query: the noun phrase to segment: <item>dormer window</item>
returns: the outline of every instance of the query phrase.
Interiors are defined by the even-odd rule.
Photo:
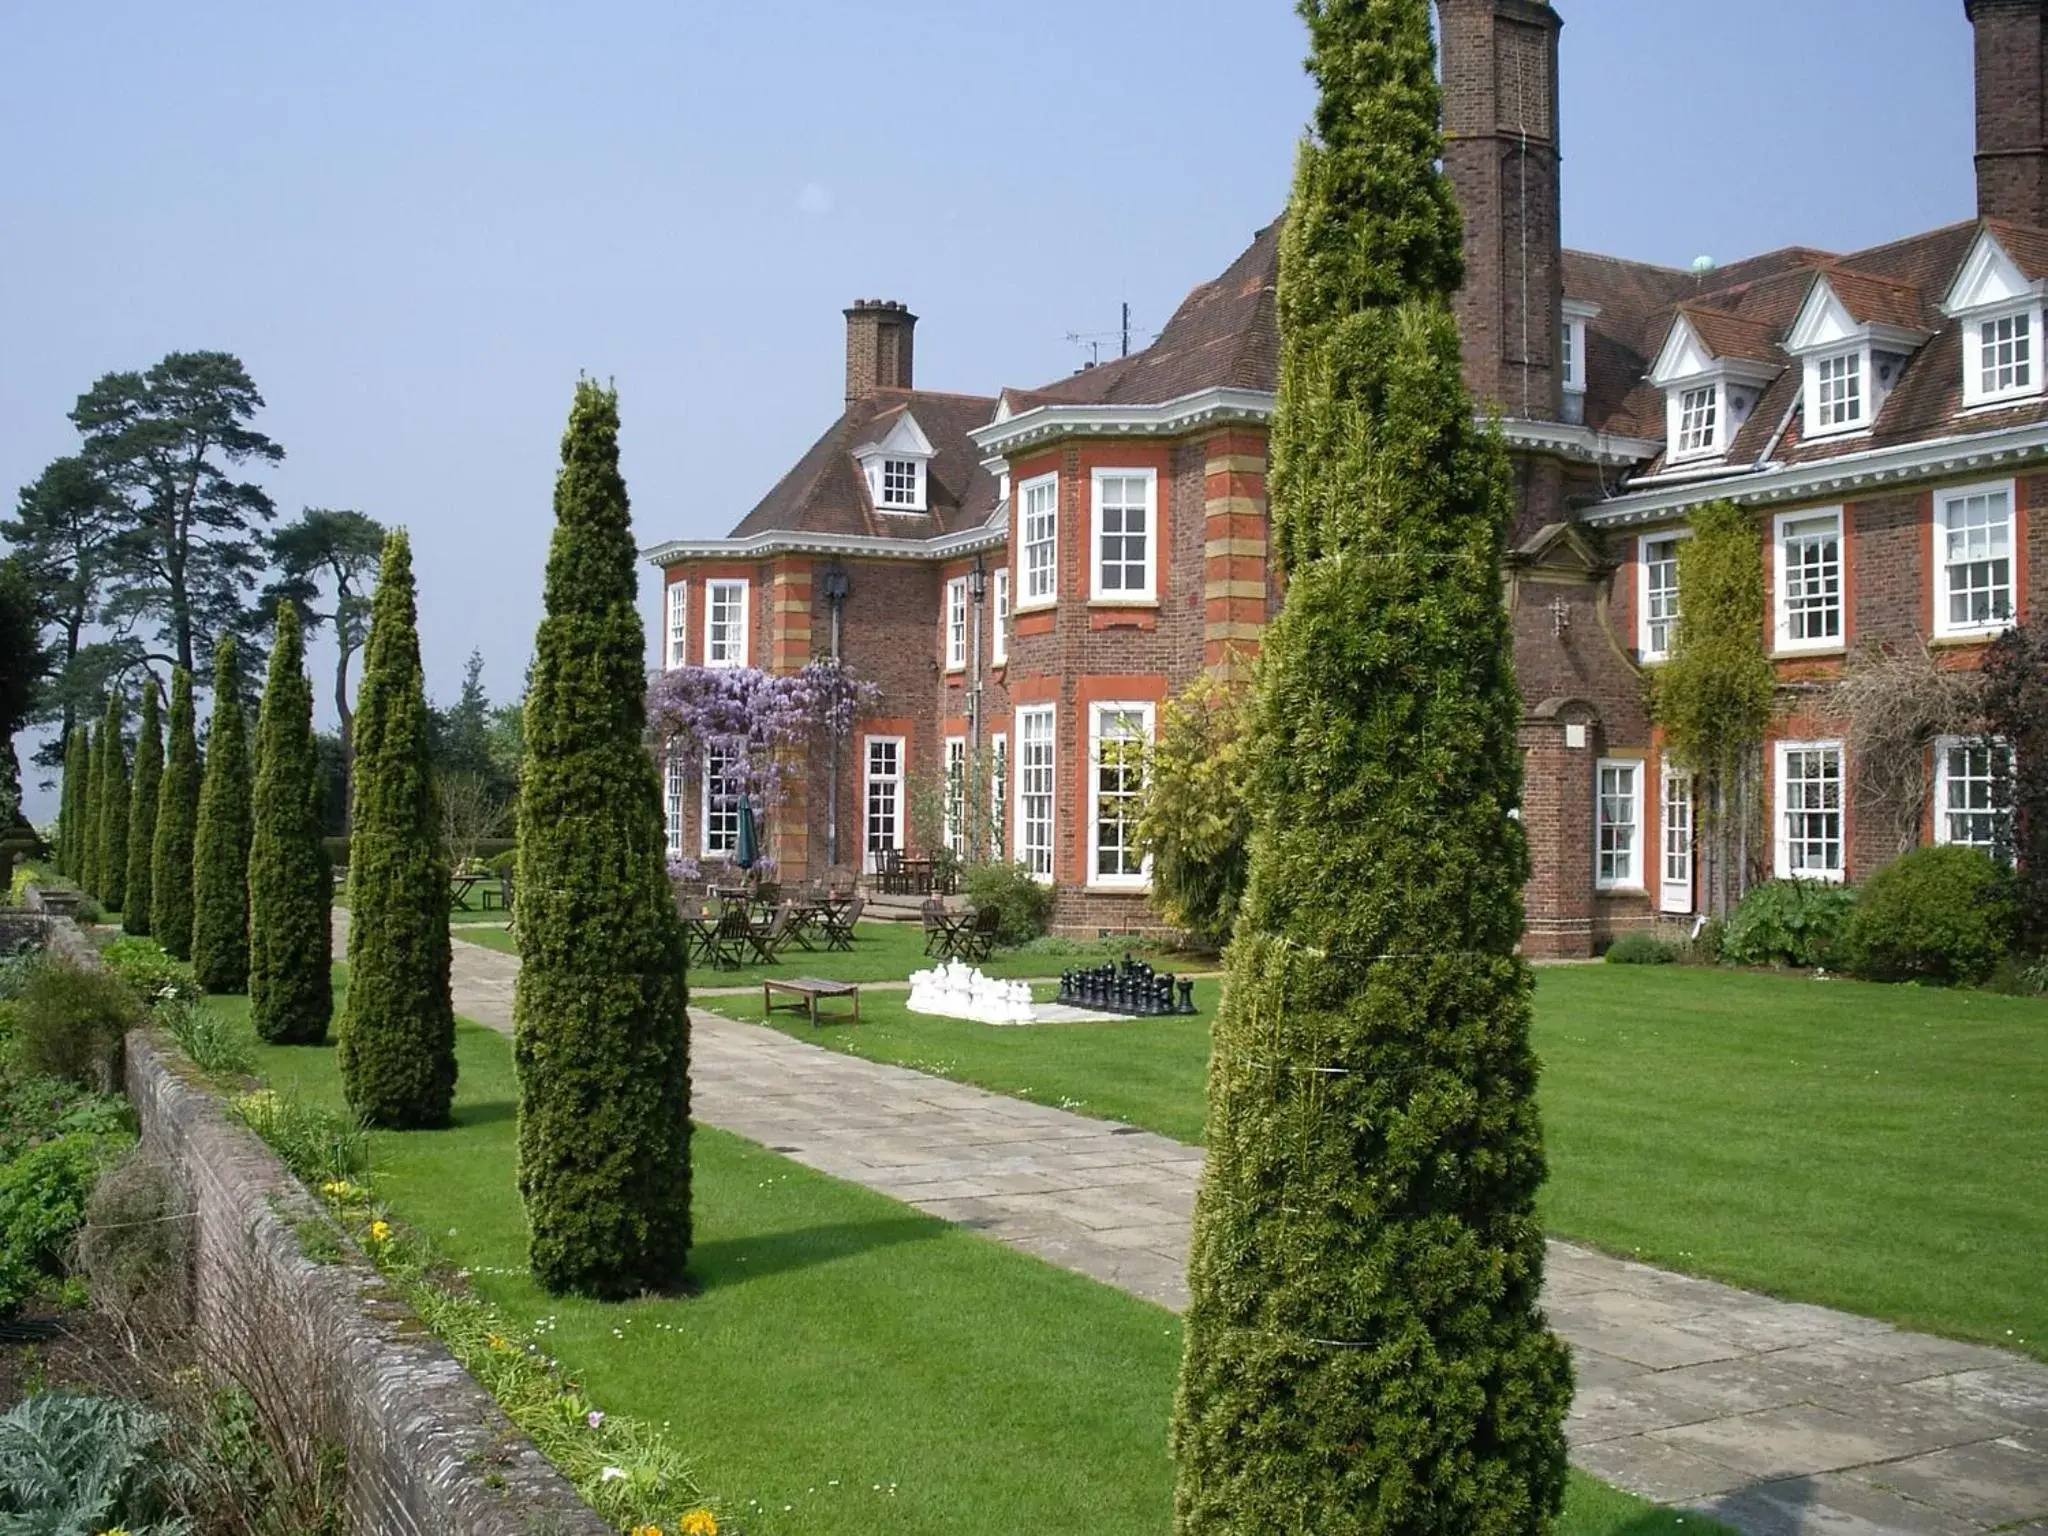
[[[1690,457],[1714,452],[1718,449],[1719,386],[1711,384],[1681,392],[1679,398],[1679,425],[1672,449],[1673,457]]]
[[[1941,308],[1963,324],[1964,407],[1991,406],[2043,394],[2042,366],[2038,352],[2043,323],[2043,297],[2048,288],[2048,276],[2034,276],[2014,259],[1986,227],[1955,277]]]
[[[920,510],[924,500],[922,492],[923,465],[918,460],[885,458],[881,463],[879,507],[906,510]]]
[[[1587,323],[1600,314],[1600,305],[1566,298],[1563,305],[1560,332],[1561,366],[1560,376],[1563,393],[1564,419],[1573,424],[1581,424],[1584,420],[1587,383]]]
[[[935,450],[908,409],[898,409],[879,418],[890,425],[879,439],[853,451],[862,468],[871,502],[878,512],[893,514],[921,514],[929,511],[929,465]]]
[[[1846,269],[1837,269],[1817,275],[1787,336],[1784,350],[1804,361],[1803,433],[1808,439],[1870,428],[1903,371],[1908,357],[1926,341],[1929,333],[1909,323],[1921,313],[1921,298],[1911,287]]]
[[[1648,380],[1666,393],[1668,459],[1675,463],[1725,456],[1768,383],[1782,371],[1781,365],[1764,360],[1768,344],[1760,327],[1719,312],[1677,316]],[[1709,346],[1709,336],[1725,351]]]

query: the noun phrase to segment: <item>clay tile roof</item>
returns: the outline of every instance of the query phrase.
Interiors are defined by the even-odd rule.
[[[1860,272],[1845,266],[1827,268],[1822,275],[1843,305],[1859,324],[1883,324],[1909,329],[1926,329],[1926,305],[1920,290],[1910,283]]]
[[[1786,359],[1777,344],[1779,329],[1770,324],[1701,303],[1679,305],[1678,313],[1687,320],[1708,350],[1714,357],[1748,360],[1782,365]]]
[[[1252,243],[1220,277],[1194,287],[1149,348],[1078,373],[1038,390],[1010,392],[1013,410],[1040,404],[1156,404],[1217,386],[1276,391],[1278,376],[1278,336],[1275,306],[1279,225],[1277,220],[1257,233]]]
[[[979,452],[966,434],[987,422],[996,404],[992,398],[916,390],[888,391],[852,403],[732,531],[735,538],[775,531],[846,534],[901,538],[935,537],[985,523],[996,504],[997,483],[981,466]],[[912,414],[936,450],[927,471],[927,514],[879,514],[875,510],[853,451],[882,438],[905,410]]]

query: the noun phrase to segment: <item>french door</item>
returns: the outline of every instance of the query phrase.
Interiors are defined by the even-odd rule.
[[[887,853],[904,848],[904,739],[900,737],[867,737],[864,764],[864,834],[865,866],[868,873],[879,873]]]

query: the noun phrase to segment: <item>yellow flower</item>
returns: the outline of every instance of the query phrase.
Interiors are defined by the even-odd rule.
[[[369,1228],[369,1236],[373,1243],[383,1244],[391,1237],[391,1228],[386,1221],[380,1219],[372,1222]]]
[[[645,1524],[633,1526],[630,1536],[664,1536],[659,1525],[650,1524]]]
[[[356,1195],[356,1188],[347,1180],[335,1180],[324,1183],[321,1187],[323,1194],[331,1199],[345,1201]]]
[[[504,1351],[510,1348],[508,1342],[500,1335],[493,1333],[487,1337],[487,1346],[494,1351]]]
[[[718,1536],[719,1528],[714,1516],[708,1509],[700,1508],[686,1515],[678,1529],[681,1536]]]

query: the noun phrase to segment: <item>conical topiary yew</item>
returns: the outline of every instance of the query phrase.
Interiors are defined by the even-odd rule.
[[[80,728],[86,731],[85,766],[85,787],[81,818],[78,882],[83,890],[97,898],[100,894],[101,876],[100,847],[101,843],[102,755],[100,740],[97,733],[85,727]]]
[[[60,803],[59,867],[62,874],[74,881],[81,879],[84,842],[83,830],[89,773],[89,740],[86,728],[82,725],[73,727],[67,738]]]
[[[1171,1438],[1180,1536],[1276,1532],[1489,1536],[1540,1532],[1563,1500],[1570,1360],[1538,1310],[1544,1250],[1534,1202],[1544,1171],[1529,1028],[1530,973],[1516,955],[1528,854],[1517,822],[1519,705],[1499,576],[1514,491],[1499,440],[1475,424],[1450,302],[1461,280],[1460,222],[1444,175],[1428,0],[1304,0],[1321,98],[1300,155],[1280,251],[1281,386],[1272,447],[1273,552],[1285,578],[1284,607],[1263,641],[1252,734],[1252,859],[1212,1042],[1204,1171],[1193,1225],[1183,1365]]]
[[[386,536],[355,719],[354,810],[348,871],[348,985],[340,1030],[339,1059],[345,1095],[352,1109],[370,1124],[398,1128],[433,1128],[449,1121],[456,1078],[448,932],[450,878],[443,825],[429,750],[429,719],[423,686],[409,541],[402,529]]]
[[[234,993],[246,990],[248,974],[248,861],[252,830],[250,768],[235,640],[223,635],[216,648],[213,706],[194,842],[191,961],[201,985],[211,992]]]
[[[185,961],[191,958],[194,895],[193,862],[201,778],[191,674],[180,666],[173,670],[168,747],[159,790],[152,859],[151,923],[153,935],[168,954]]]
[[[626,491],[619,471],[617,395],[585,380],[577,386],[555,491],[556,518],[524,722],[526,756],[520,778],[517,913],[522,960],[515,1001],[515,1053],[519,1086],[519,1181],[530,1226],[532,1274],[546,1290],[618,1297],[673,1287],[683,1278],[691,1243],[689,1044],[683,937],[666,877],[658,783],[645,740],[644,649]]]
[[[154,838],[163,763],[163,745],[155,679],[144,675],[127,838],[127,864],[122,911],[123,931],[134,936],[150,935],[152,928]]]
[[[295,606],[281,601],[257,731],[253,838],[249,865],[251,1021],[259,1037],[271,1043],[318,1044],[325,1040],[332,1011],[330,937],[331,881],[323,844],[310,682],[305,673],[301,626]]]
[[[110,691],[101,730],[102,749],[100,767],[99,832],[98,836],[100,885],[97,894],[105,907],[118,910],[124,903],[127,866],[127,836],[130,806],[130,788],[124,738],[125,700],[118,685]]]

